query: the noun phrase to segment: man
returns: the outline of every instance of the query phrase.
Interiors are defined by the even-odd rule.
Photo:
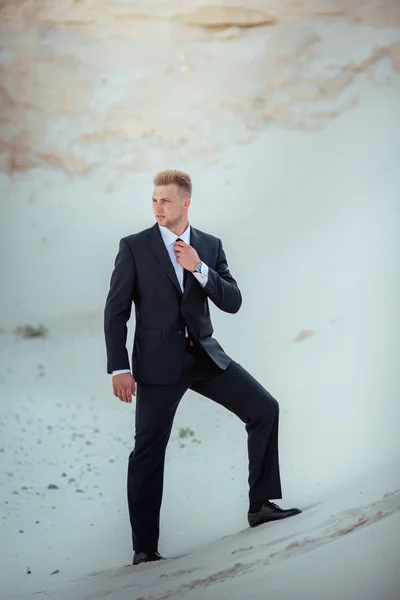
[[[283,510],[270,500],[282,498],[278,454],[279,404],[244,368],[226,354],[213,335],[208,299],[224,312],[237,313],[242,303],[241,293],[229,270],[221,239],[189,226],[188,211],[191,202],[192,184],[190,176],[180,171],[168,170],[154,176],[153,210],[157,222],[152,227],[121,239],[105,306],[104,321],[108,373],[112,375],[113,394],[123,402],[130,403],[136,394],[135,444],[128,463],[127,490],[134,553],[133,564],[163,559],[158,552],[159,521],[162,498],[165,454],[176,410],[184,393],[190,389],[217,402],[234,413],[244,422],[248,435],[249,475],[249,500],[248,523],[253,527],[263,523],[292,516],[302,512],[298,509]],[[136,323],[132,357],[132,373],[126,348],[127,324],[134,302]]]

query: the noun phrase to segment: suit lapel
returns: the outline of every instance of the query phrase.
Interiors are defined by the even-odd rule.
[[[190,235],[190,245],[196,250],[199,255],[201,260],[203,248],[203,242],[198,232],[191,226]],[[184,287],[183,299],[186,297],[195,279],[194,275],[190,271],[185,270]]]
[[[182,294],[175,270],[173,266],[166,247],[163,241],[157,222],[151,229],[148,239],[148,246],[151,251],[160,265],[180,294]]]
[[[151,228],[147,243],[149,248],[160,265],[178,291],[181,296],[182,294],[181,289],[167,249],[164,243],[157,223]],[[201,259],[204,246],[201,237],[197,231],[191,226],[190,235],[190,244],[198,253]],[[195,279],[192,273],[184,269],[184,289],[183,298],[186,297]]]

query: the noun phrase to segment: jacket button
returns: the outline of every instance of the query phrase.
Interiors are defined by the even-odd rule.
[[[182,330],[178,330],[177,332],[179,336],[180,335],[182,334]]]

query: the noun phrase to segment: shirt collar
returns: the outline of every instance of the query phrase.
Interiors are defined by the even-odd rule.
[[[190,244],[190,223],[184,232],[179,236],[178,236],[167,228],[158,224],[159,229],[163,240],[166,247],[174,243],[180,237],[185,243]]]

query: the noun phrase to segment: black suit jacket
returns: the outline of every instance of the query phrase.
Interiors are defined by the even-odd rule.
[[[185,348],[185,325],[193,339],[197,339],[215,363],[222,369],[226,369],[232,360],[212,335],[213,331],[209,310],[208,299],[224,312],[237,313],[242,303],[241,293],[235,280],[230,273],[221,240],[214,236],[191,227],[190,243],[197,251],[201,260],[210,267],[206,287],[201,286],[192,273],[186,272],[184,291],[183,295],[157,223],[150,228],[121,239],[112,274],[104,312],[104,327],[107,357],[107,372],[131,368],[126,347],[127,323],[131,315],[132,301],[135,306],[136,323],[132,356],[132,374],[138,382],[153,384],[174,384],[178,379],[181,372]]]

